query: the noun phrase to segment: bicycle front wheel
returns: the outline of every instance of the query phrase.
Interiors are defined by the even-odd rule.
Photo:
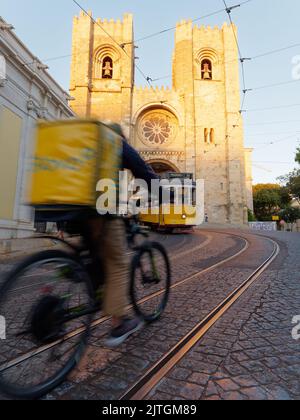
[[[62,251],[44,251],[26,260],[12,271],[0,288],[0,315],[5,319],[6,327],[6,338],[1,341],[0,358],[0,391],[13,397],[24,399],[35,399],[41,397],[61,383],[76,365],[82,356],[88,339],[92,316],[89,312],[93,303],[93,296],[89,278],[84,268],[77,259]]]
[[[130,295],[133,307],[137,315],[142,318],[145,322],[150,323],[157,321],[162,315],[166,308],[168,302],[171,284],[171,271],[169,259],[167,253],[161,244],[154,242],[148,242],[138,248],[137,253],[132,262],[131,272]]]

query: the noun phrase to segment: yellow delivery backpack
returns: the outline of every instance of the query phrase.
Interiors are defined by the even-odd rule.
[[[99,195],[96,190],[97,183],[103,179],[110,179],[114,181],[118,191],[119,183],[119,171],[121,166],[122,146],[122,141],[121,137],[104,124],[98,121],[90,120],[63,120],[51,122],[39,122],[37,126],[36,140],[30,177],[29,203],[41,210],[61,210],[62,208],[70,210],[87,207],[95,209],[97,199]]]

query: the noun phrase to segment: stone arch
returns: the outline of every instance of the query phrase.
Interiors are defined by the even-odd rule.
[[[96,79],[103,79],[103,69],[104,61],[107,59],[111,60],[113,69],[113,73],[112,78],[115,79],[120,79],[120,54],[114,46],[107,44],[102,46],[95,50],[93,64],[94,62],[94,70],[93,74]]]
[[[162,109],[171,112],[176,117],[178,121],[180,126],[184,126],[184,120],[181,114],[177,112],[177,111],[174,107],[169,104],[167,104],[159,102],[151,102],[139,108],[135,113],[132,120],[132,125],[136,125],[141,115],[147,112],[148,111],[156,109]]]
[[[196,55],[196,70],[197,78],[204,80],[203,79],[203,67],[206,62],[207,64],[208,62],[212,77],[211,80],[215,80],[220,78],[219,71],[219,58],[217,53],[214,49],[210,48],[201,48]]]
[[[196,62],[199,64],[204,60],[206,59],[212,62],[212,64],[217,65],[219,61],[217,51],[211,48],[201,48],[203,49],[199,50],[196,56]]]
[[[179,168],[175,166],[176,165],[167,160],[163,159],[149,159],[151,160],[147,160],[147,164],[151,166],[155,173],[159,174],[158,175],[167,173],[168,172],[180,173],[180,172]]]

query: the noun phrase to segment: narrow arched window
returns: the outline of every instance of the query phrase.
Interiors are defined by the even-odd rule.
[[[215,143],[215,130],[212,128],[210,131],[210,143],[213,144]]]
[[[213,76],[212,62],[210,60],[206,59],[202,61],[201,66],[201,70],[202,80],[212,80]]]
[[[103,59],[102,70],[102,78],[105,79],[112,79],[113,77],[113,60],[108,56]]]
[[[205,143],[209,143],[209,136],[210,132],[209,134],[209,130],[210,129],[206,128],[204,130],[204,139]]]

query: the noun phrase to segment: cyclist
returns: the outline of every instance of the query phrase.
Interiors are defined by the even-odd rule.
[[[113,347],[121,345],[129,336],[141,329],[143,325],[141,320],[137,318],[130,318],[126,317],[127,298],[128,294],[129,261],[126,255],[127,251],[126,234],[124,221],[119,218],[111,216],[100,216],[93,212],[89,217],[82,218],[81,232],[87,244],[93,261],[90,269],[90,273],[93,283],[94,288],[98,291],[97,296],[103,303],[103,310],[107,316],[111,316],[113,321],[112,329],[106,342],[106,346]],[[120,125],[114,124],[109,127],[122,137],[122,169],[127,169],[131,171],[135,178],[142,179],[147,183],[149,190],[151,189],[151,181],[158,178],[151,168],[144,161],[139,155],[127,142]],[[105,284],[102,284],[102,277],[104,271]],[[63,215],[62,220],[67,216]]]

